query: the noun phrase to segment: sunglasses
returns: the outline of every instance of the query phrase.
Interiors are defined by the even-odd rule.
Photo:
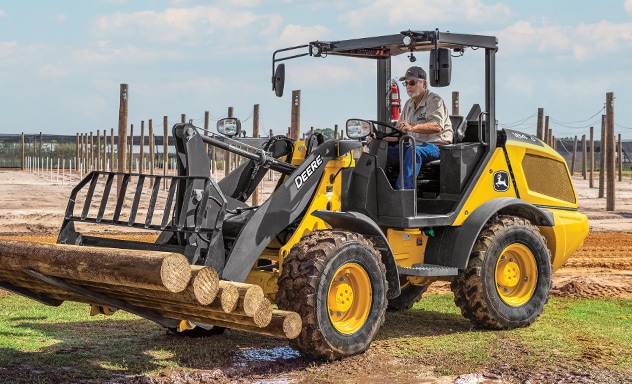
[[[423,81],[421,80],[411,80],[409,81],[403,81],[402,84],[404,86],[409,86],[407,85],[414,86],[417,84],[417,83]]]

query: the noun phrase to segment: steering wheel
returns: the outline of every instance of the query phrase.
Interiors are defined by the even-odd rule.
[[[388,130],[376,129],[376,138],[381,139],[388,137],[400,137],[406,134],[399,128],[389,122],[373,121],[375,125],[384,127],[389,129]]]

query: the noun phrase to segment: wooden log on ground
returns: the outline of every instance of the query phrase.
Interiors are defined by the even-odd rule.
[[[174,292],[180,292],[186,288],[191,277],[191,268],[185,256],[178,253],[107,248],[0,240],[0,269],[17,270],[32,269],[45,275],[94,282],[103,282],[141,288]]]

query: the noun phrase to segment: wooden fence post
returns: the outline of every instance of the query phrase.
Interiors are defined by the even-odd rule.
[[[253,108],[253,125],[252,138],[259,138],[260,136],[259,132],[260,126],[259,128],[260,118],[260,104],[255,104]],[[252,199],[252,206],[259,206],[259,189],[255,188],[253,192]]]
[[[301,94],[301,90],[293,90],[292,93],[291,119],[291,122],[289,138],[295,140],[300,140],[300,112]]]
[[[168,145],[169,141],[168,126],[168,116],[163,116],[163,149],[164,153],[163,154],[164,158],[163,159],[163,176],[167,176],[168,164]],[[164,178],[164,182],[163,187],[165,190],[167,185],[166,178]]]
[[[582,175],[584,180],[586,180],[587,172],[586,173],[587,163],[587,149],[586,136],[584,133],[582,136]]]
[[[616,151],[614,129],[614,96],[612,92],[608,92],[606,95],[606,115],[607,113],[606,131],[608,146],[606,157],[607,165],[607,198],[606,211],[615,211],[615,155]]]
[[[540,140],[544,141],[543,123],[544,117],[544,112],[543,108],[538,108],[537,123],[537,136]]]
[[[607,116],[602,114],[601,138],[600,147],[600,164],[599,169],[600,167],[599,182],[599,188],[598,197],[603,199],[605,188],[605,173],[606,163],[605,159],[607,147],[606,132],[606,122]]]
[[[458,91],[453,91],[452,94],[452,115],[460,115],[460,95]]]
[[[117,147],[118,155],[118,172],[126,172],[126,151],[127,145],[126,141],[127,137],[128,102],[128,84],[120,84],[120,102],[118,128],[118,143]],[[117,182],[117,191],[120,195],[122,184],[122,175],[119,175]]]
[[[141,120],[140,142],[139,159],[139,174],[143,174],[145,170],[144,161],[144,147],[145,145],[144,120]]]
[[[21,170],[24,170],[25,168],[25,137],[23,131],[21,134]]]
[[[154,175],[154,167],[155,165],[154,161],[155,159],[155,155],[154,150],[155,152],[154,143],[155,145],[152,119],[149,119],[148,124],[148,131],[149,129],[148,138],[149,147],[150,167],[150,175]]]
[[[594,135],[594,127],[590,126],[590,163],[589,184],[589,188],[594,188],[593,173],[594,173],[595,161]]]
[[[621,134],[618,134],[618,181],[622,181],[622,172],[623,162],[622,160],[623,158],[622,139]]]
[[[571,159],[571,164],[570,171],[572,177],[574,174],[575,165],[577,148],[577,136],[574,137],[572,156]]]

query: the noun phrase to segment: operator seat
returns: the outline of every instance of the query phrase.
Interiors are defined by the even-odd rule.
[[[459,115],[449,115],[453,129],[453,145],[469,142],[476,142],[480,141],[478,137],[478,119],[481,113],[481,109],[479,104],[474,104],[468,114],[466,118]],[[418,192],[430,192],[435,194],[439,192],[440,164],[440,159],[422,164],[417,179]]]

